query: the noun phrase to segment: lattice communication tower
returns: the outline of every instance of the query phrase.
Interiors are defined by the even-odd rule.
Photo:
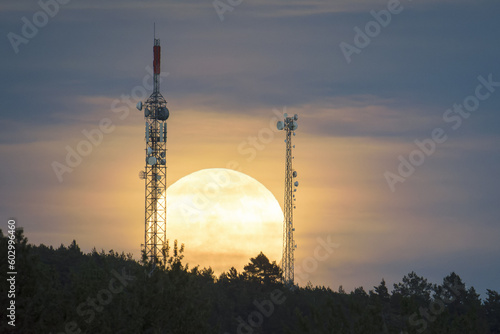
[[[141,111],[144,110],[145,124],[145,138],[146,146],[145,150],[146,158],[145,169],[139,173],[139,177],[145,180],[145,235],[144,250],[148,260],[153,264],[159,263],[162,253],[162,249],[165,244],[166,238],[166,183],[167,177],[166,154],[167,130],[167,120],[169,116],[169,111],[166,106],[167,102],[160,92],[160,73],[161,53],[160,40],[155,38],[153,50],[153,70],[154,74],[153,78],[154,84],[153,92],[150,96],[144,103],[140,102],[137,103],[137,109]]]
[[[295,196],[294,191],[295,193],[299,184],[298,181],[293,181],[297,176],[297,172],[293,169],[292,162],[293,158],[292,149],[296,146],[292,145],[292,133],[295,137],[295,131],[298,127],[297,121],[299,115],[289,116],[285,113],[284,116],[284,120],[277,123],[278,130],[284,130],[285,132],[286,153],[285,172],[284,210],[283,237],[282,262],[281,261],[282,279],[284,284],[290,286],[294,286],[294,251],[297,246],[294,240],[293,233],[295,230],[293,223],[293,215]]]

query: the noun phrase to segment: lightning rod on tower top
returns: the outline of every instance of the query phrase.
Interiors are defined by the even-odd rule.
[[[160,93],[161,53],[160,39],[156,39],[154,35],[153,58],[153,92],[143,105],[142,101],[137,103],[137,109],[141,111],[144,110],[145,124],[145,140],[146,144],[145,153],[145,169],[139,173],[140,178],[145,180],[145,230],[144,253],[150,263],[156,265],[159,261],[162,254],[162,249],[166,241],[166,190],[167,168],[166,164],[167,120],[169,116],[169,111],[166,106],[167,102]]]

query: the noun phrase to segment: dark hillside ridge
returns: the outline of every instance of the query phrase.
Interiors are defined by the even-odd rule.
[[[30,245],[20,229],[16,233],[16,328],[11,327],[4,318],[0,323],[0,333],[114,333],[245,333],[318,333],[373,334],[377,333],[478,334],[500,334],[500,294],[489,289],[485,299],[481,300],[473,287],[467,287],[457,274],[452,273],[444,278],[442,284],[434,285],[412,271],[390,290],[384,280],[367,293],[362,287],[348,293],[340,287],[338,291],[323,287],[287,288],[280,283],[279,267],[262,253],[253,258],[240,274],[233,268],[216,278],[211,268],[191,268],[183,262],[183,246],[174,245],[165,248],[163,264],[154,268],[148,263],[133,260],[131,255],[109,251],[82,253],[76,241],[66,247],[62,245],[58,248]],[[8,237],[0,230],[1,254],[7,254]],[[6,289],[2,289],[2,307],[4,311],[8,303]],[[0,264],[2,274],[9,272],[6,259]]]

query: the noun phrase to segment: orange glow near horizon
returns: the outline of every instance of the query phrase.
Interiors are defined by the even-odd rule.
[[[73,217],[69,225],[59,228],[59,235],[35,235],[33,241],[57,245],[62,242],[67,244],[76,238],[84,251],[89,251],[94,247],[134,253],[134,258],[139,258],[141,245],[144,241],[144,183],[137,176],[144,163],[144,148],[142,122],[142,114],[131,111],[130,115],[121,125],[117,120],[114,132],[105,136],[102,144],[94,149],[72,173],[66,175],[61,187],[66,188],[64,193],[55,187],[48,195],[52,203],[60,203],[61,209],[52,210],[62,216]],[[168,124],[168,184],[172,185],[183,177],[197,171],[209,168],[233,168],[256,179],[268,189],[282,206],[283,198],[284,154],[283,134],[272,128],[277,117],[274,111],[259,111],[261,117],[234,115],[223,113],[184,110],[177,113],[173,112]],[[357,180],[367,166],[358,162],[361,156],[367,156],[367,148],[362,138],[350,139],[320,137],[301,132],[301,119],[299,114],[299,128],[293,140],[296,145],[294,167],[298,172],[299,188],[297,194],[297,208],[295,212],[296,238],[298,245],[296,256],[297,261],[313,251],[315,242],[311,235],[349,231],[353,205],[371,207],[377,204],[366,187],[353,187],[352,180]],[[167,239],[176,239],[169,221],[167,221]],[[226,262],[219,263],[216,255],[211,266],[222,270]],[[268,255],[272,260],[281,261],[280,250]],[[282,241],[280,221],[277,245],[281,248]],[[257,254],[246,254],[246,261]],[[104,103],[103,99],[91,102],[98,104]],[[80,138],[76,137],[72,143],[73,147]],[[190,262],[190,267],[199,264]],[[53,153],[60,156],[61,152]]]
[[[413,196],[402,189],[397,200],[392,197],[382,177],[385,162],[394,160],[394,152],[407,150],[409,146],[384,139],[353,137],[335,137],[311,131],[307,111],[301,114],[299,108],[278,111],[299,114],[299,128],[293,142],[295,149],[294,167],[298,172],[299,187],[294,215],[295,237],[298,247],[295,253],[296,266],[300,266],[314,251],[318,243],[317,238],[330,236],[340,247],[305,280],[297,277],[298,283],[305,285],[310,279],[314,284],[339,285],[350,288],[348,280],[352,263],[377,263],[394,259],[402,242],[408,239],[408,230],[420,235],[426,232],[422,225],[408,225],[417,220],[403,211],[414,203]],[[122,121],[114,117],[116,128],[70,173],[64,174],[64,182],[49,187],[41,196],[52,206],[40,206],[40,213],[57,221],[66,221],[64,225],[26,228],[26,234],[32,243],[58,246],[62,243],[69,244],[75,238],[84,252],[93,248],[132,253],[137,260],[140,256],[140,245],[144,243],[144,181],[138,178],[138,172],[144,168],[144,150],[142,114],[131,110],[129,117]],[[256,110],[255,115],[229,114],[225,112],[182,110],[176,112],[172,106],[172,115],[168,122],[167,182],[169,186],[191,173],[210,168],[227,168],[239,171],[255,179],[268,189],[282,207],[283,202],[284,154],[283,134],[271,128],[277,117],[273,110]],[[50,165],[53,158],[63,160],[65,145],[75,146],[83,137],[77,126],[60,131],[62,140],[54,138],[52,142],[40,142],[33,146],[21,143],[11,150],[35,157],[45,169],[45,177],[54,184],[55,177]],[[223,270],[236,260],[240,265],[258,254],[241,253],[237,259],[226,254],[223,259],[216,249],[212,249],[213,257],[199,254],[200,263],[195,256],[187,259],[191,268],[201,263]],[[377,242],[390,232],[394,237],[381,248]],[[167,220],[167,240],[177,239],[171,226]],[[281,261],[281,253],[267,254],[271,260]],[[90,104],[96,108],[107,101],[101,98]],[[425,252],[432,253],[438,245],[430,243]],[[29,175],[31,166],[23,164],[24,172]],[[324,274],[334,267],[336,275]],[[283,237],[279,234],[277,244],[281,247]],[[96,125],[90,122],[84,127],[90,129]],[[394,225],[394,221],[403,221],[405,225]],[[97,112],[97,116],[106,117],[110,115]],[[438,196],[458,196],[461,194],[444,194]],[[416,249],[415,245],[404,245],[410,249]],[[334,277],[332,281],[325,281],[325,277]],[[417,176],[410,182],[419,182]]]

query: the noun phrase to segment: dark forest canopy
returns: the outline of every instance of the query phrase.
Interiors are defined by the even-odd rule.
[[[308,286],[289,288],[280,283],[280,270],[276,262],[272,262],[262,253],[251,259],[242,272],[232,268],[217,278],[211,268],[190,267],[183,263],[183,246],[173,245],[165,250],[165,257],[161,265],[155,267],[143,260],[137,263],[130,254],[92,250],[88,255],[83,253],[76,242],[58,248],[30,245],[20,229],[16,234],[16,332],[21,333],[276,333],[445,333],[461,334],[500,333],[500,294],[488,289],[486,299],[481,300],[473,287],[467,287],[457,274],[452,273],[444,278],[442,284],[432,284],[412,271],[390,289],[383,280],[367,292],[361,287],[349,293],[343,290],[333,291],[329,288]],[[0,242],[5,255],[7,247],[7,238],[0,229]],[[5,333],[12,329],[3,318],[0,332]],[[1,261],[1,273],[8,272],[7,261]],[[6,293],[2,293],[2,305],[6,305]]]

